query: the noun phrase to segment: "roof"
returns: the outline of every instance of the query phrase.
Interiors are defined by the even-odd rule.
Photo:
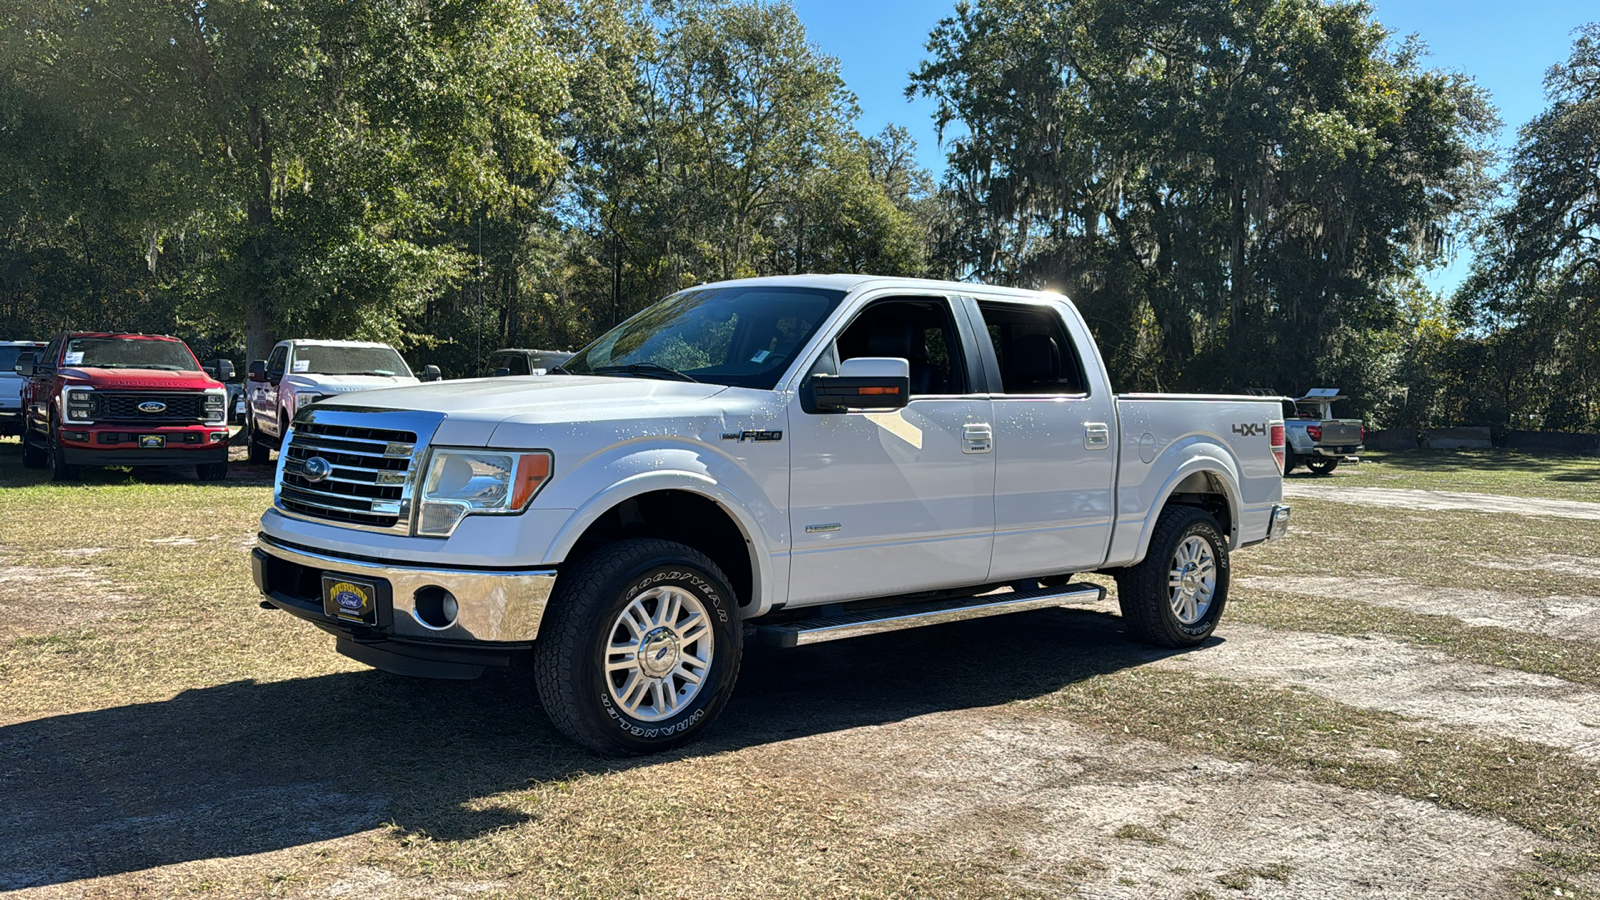
[[[380,342],[341,340],[307,339],[289,339],[277,342],[301,346],[357,347],[368,348],[378,348],[393,349],[390,345]]]
[[[956,293],[970,293],[979,292],[990,295],[1001,294],[1032,298],[1042,295],[1060,295],[1050,291],[1006,287],[972,283],[904,277],[879,276],[866,274],[835,273],[771,276],[741,279],[701,284],[693,287],[756,286],[803,287],[849,291],[879,287],[893,287],[900,286],[920,290]]]
[[[0,346],[42,347],[47,346],[47,342],[39,341],[0,341]]]

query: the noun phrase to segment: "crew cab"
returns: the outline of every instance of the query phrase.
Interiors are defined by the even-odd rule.
[[[24,410],[23,464],[30,468],[49,467],[54,481],[76,479],[81,466],[194,465],[201,481],[225,479],[228,468],[228,438],[225,386],[205,373],[185,342],[171,336],[67,331],[57,336],[41,352],[20,361],[16,370],[27,379],[21,391]],[[231,362],[223,376],[231,375]]]
[[[17,367],[24,354],[30,359],[38,351],[46,346],[44,342],[26,341],[2,341],[0,345],[0,435],[21,435],[24,429],[21,398],[22,388],[26,381]]]
[[[259,465],[268,462],[298,409],[328,397],[377,388],[420,383],[397,350],[383,343],[348,341],[296,339],[277,342],[266,360],[251,361],[248,371],[246,393],[246,438],[249,462]]]
[[[551,375],[464,380],[325,399],[295,415],[251,560],[264,606],[290,612],[335,635],[337,651],[381,670],[419,676],[471,679],[488,667],[531,663],[543,709],[566,735],[603,753],[653,752],[691,739],[716,717],[734,685],[746,636],[782,647],[1095,600],[1106,591],[1075,573],[1114,572],[1128,631],[1159,646],[1194,646],[1212,634],[1228,600],[1230,553],[1284,534],[1290,514],[1282,502],[1283,420],[1275,398],[1114,394],[1082,316],[1059,294],[910,279],[836,275],[741,280],[693,287],[659,301],[599,338]]]
[[[1361,419],[1335,418],[1331,404],[1348,399],[1336,388],[1315,388],[1299,399],[1284,401],[1286,425],[1286,475],[1303,464],[1313,475],[1324,476],[1332,473],[1342,461],[1359,462],[1359,453],[1364,449],[1365,429]]]

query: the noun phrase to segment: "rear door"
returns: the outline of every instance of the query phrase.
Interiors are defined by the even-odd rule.
[[[978,299],[969,306],[981,323],[980,338],[991,373],[995,458],[995,540],[989,580],[996,581],[1097,566],[1106,559],[1114,516],[1115,454],[1113,450],[1116,411],[1113,396],[1101,378],[1090,379],[1087,364],[1098,364],[1093,354],[1086,359],[1078,348],[1088,335],[1074,334],[1059,305],[1048,300],[1032,301]]]

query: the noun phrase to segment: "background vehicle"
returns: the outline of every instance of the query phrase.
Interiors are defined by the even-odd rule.
[[[246,387],[246,428],[250,463],[263,464],[269,460],[297,411],[312,403],[331,396],[377,388],[420,383],[396,349],[378,342],[301,340],[284,340],[275,345],[267,360],[251,362]]]
[[[253,558],[255,583],[270,603],[336,634],[338,652],[387,671],[443,678],[474,678],[485,667],[531,661],[543,708],[569,737],[605,753],[652,752],[687,741],[718,714],[736,679],[747,625],[764,641],[790,646],[1097,599],[1103,588],[1069,580],[1078,571],[1114,571],[1128,631],[1160,646],[1195,646],[1212,633],[1227,601],[1230,552],[1283,534],[1290,510],[1282,504],[1283,424],[1276,399],[1114,394],[1083,318],[1059,295],[941,282],[838,275],[745,280],[690,288],[642,311],[567,361],[561,374],[502,382],[474,380],[333,397],[296,414]]]
[[[14,434],[19,435],[23,433],[24,422],[21,397],[22,388],[26,380],[15,369],[22,354],[31,355],[46,346],[44,342],[24,341],[0,341],[0,435]]]
[[[213,378],[225,384],[227,394],[228,424],[240,424],[244,422],[246,409],[244,384],[234,379],[234,375],[230,374],[228,378],[221,377],[225,363],[228,373],[236,372],[230,360],[215,359],[202,364],[202,369]]]
[[[1358,453],[1364,449],[1365,430],[1361,419],[1336,419],[1332,413],[1332,403],[1346,399],[1337,388],[1315,388],[1298,400],[1284,401],[1285,422],[1287,431],[1286,475],[1302,464],[1315,475],[1328,475],[1344,460],[1359,462]]]
[[[501,349],[491,355],[487,365],[487,374],[494,376],[542,375],[570,359],[574,354],[570,352],[528,349]]]
[[[74,479],[80,466],[195,465],[200,480],[215,481],[227,476],[229,433],[226,424],[226,388],[205,373],[189,348],[175,337],[133,334],[67,332],[56,337],[32,359],[22,361],[19,372],[28,379],[22,390],[26,428],[23,440],[23,465],[34,468],[50,467],[54,481]],[[225,364],[223,377],[232,376],[232,364]]]

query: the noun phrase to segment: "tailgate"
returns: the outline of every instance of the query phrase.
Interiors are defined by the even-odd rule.
[[[1362,426],[1360,420],[1326,420],[1321,423],[1322,434],[1318,445],[1325,446],[1352,446],[1362,443]]]

